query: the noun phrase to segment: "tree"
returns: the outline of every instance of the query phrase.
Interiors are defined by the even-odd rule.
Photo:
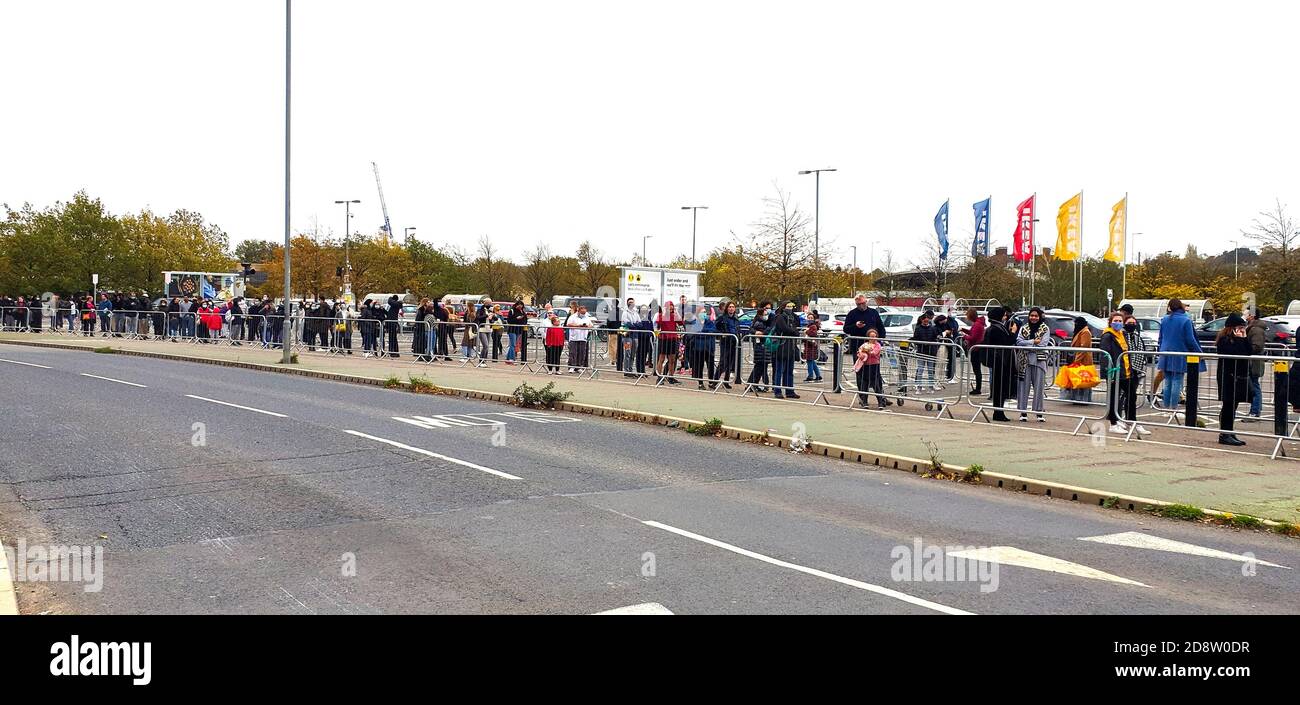
[[[733,232],[733,238],[745,246],[750,257],[759,267],[767,279],[768,290],[777,300],[789,300],[803,295],[810,291],[813,284],[814,242],[807,231],[812,219],[792,203],[788,194],[776,187],[776,195],[762,199],[766,210],[760,220],[752,224],[749,237],[743,240]]]
[[[578,248],[576,257],[581,273],[579,291],[585,294],[594,295],[603,287],[618,288],[618,274],[617,269],[607,262],[600,251],[589,241],[583,241]]]
[[[498,252],[488,236],[484,235],[479,239],[476,257],[470,264],[472,288],[496,300],[506,300],[513,297],[516,274],[515,264],[501,258]]]
[[[554,256],[546,244],[541,244],[526,253],[525,262],[520,269],[522,283],[532,294],[534,304],[541,304],[550,300],[560,289],[565,280],[565,265],[562,258]]]
[[[1250,227],[1241,231],[1243,236],[1260,244],[1261,250],[1258,268],[1257,297],[1277,307],[1285,307],[1300,290],[1300,258],[1296,252],[1296,242],[1300,235],[1300,230],[1281,202],[1277,200],[1273,209],[1261,211]]]
[[[234,249],[232,256],[240,262],[261,263],[270,261],[272,253],[276,251],[277,243],[265,240],[250,239],[239,243]]]

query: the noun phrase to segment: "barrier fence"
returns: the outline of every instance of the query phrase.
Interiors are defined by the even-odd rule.
[[[291,349],[304,354],[394,356],[414,364],[466,367],[517,366],[529,375],[564,374],[636,385],[673,386],[714,394],[751,396],[768,391],[799,402],[866,411],[874,397],[877,408],[916,406],[954,419],[953,409],[964,403],[973,411],[967,423],[1011,413],[1071,420],[1075,436],[1089,423],[1118,420],[1132,424],[1122,438],[1131,442],[1142,423],[1162,432],[1224,433],[1269,440],[1272,458],[1286,455],[1286,441],[1300,438],[1300,422],[1291,418],[1291,365],[1296,362],[1295,350],[1272,344],[1259,356],[1220,355],[1209,345],[1202,354],[1128,350],[1115,360],[1099,348],[976,345],[968,350],[951,341],[875,340],[882,347],[875,368],[855,371],[855,351],[866,339],[831,336],[774,336],[681,330],[669,333],[634,326],[616,329],[568,326],[561,345],[546,345],[546,336],[532,337],[528,326],[494,323],[380,320],[343,315],[330,318],[301,315],[297,309],[289,316],[150,311],[36,311],[37,306],[0,309],[0,330],[30,334],[167,341],[179,344],[245,346],[278,349],[287,336]],[[1099,381],[1089,395],[1065,396],[1054,380],[1062,366],[1081,353],[1091,354]],[[1164,394],[1158,361],[1178,357],[1190,365],[1172,408],[1154,401]],[[1023,372],[1019,354],[1038,356],[1040,371]],[[990,396],[982,402],[970,385],[981,376]],[[1248,428],[1252,399],[1261,425]],[[1242,399],[1236,379],[1244,375],[1247,392]],[[1115,370],[1132,369],[1132,378],[1120,378]],[[1217,382],[1225,374],[1235,382],[1230,386]],[[1130,417],[1127,405],[1131,395],[1136,413]]]

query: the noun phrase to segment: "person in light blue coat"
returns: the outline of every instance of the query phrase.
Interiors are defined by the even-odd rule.
[[[1195,333],[1194,324],[1186,313],[1184,304],[1178,299],[1171,299],[1168,305],[1169,313],[1161,321],[1159,336],[1158,352],[1191,353],[1198,354],[1203,352]],[[1157,369],[1164,374],[1165,383],[1162,400],[1165,409],[1176,411],[1179,403],[1187,369],[1187,361],[1185,355],[1169,355],[1158,357]],[[1198,368],[1201,373],[1206,372],[1206,363],[1201,361]]]

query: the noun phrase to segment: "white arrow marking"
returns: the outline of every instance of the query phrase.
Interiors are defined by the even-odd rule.
[[[946,555],[965,559],[1027,568],[1125,584],[1143,587],[1150,587],[1145,584],[1064,560],[1007,546],[996,546],[985,548],[954,552]]]
[[[651,602],[595,613],[597,615],[673,615],[673,613],[661,604]]]
[[[1240,554],[1236,554],[1159,537],[1139,532],[1125,532],[1113,534],[1083,538],[1078,540],[1102,544],[1121,546],[1223,559],[1285,569],[1291,568]]]

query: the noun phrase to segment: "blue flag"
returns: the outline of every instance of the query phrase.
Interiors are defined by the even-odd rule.
[[[991,197],[973,205],[975,220],[975,237],[972,249],[972,256],[989,256],[989,215],[991,207]]]
[[[940,248],[940,259],[947,259],[949,247],[948,230],[948,224],[949,202],[945,201],[935,217],[934,224]]]

